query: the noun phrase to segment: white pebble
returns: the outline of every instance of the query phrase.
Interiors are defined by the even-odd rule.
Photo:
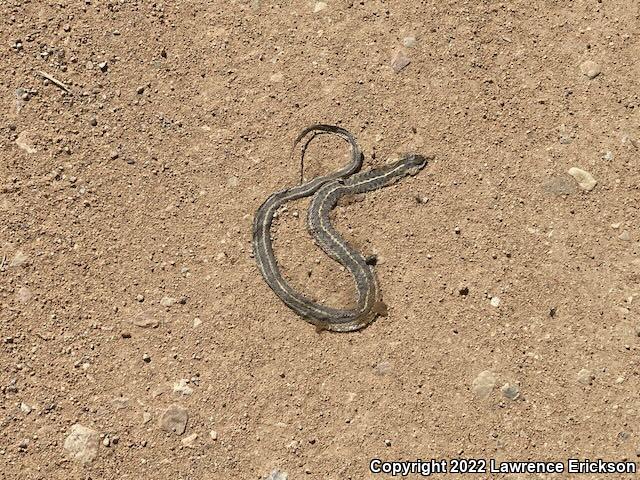
[[[570,175],[577,181],[580,188],[586,191],[591,191],[596,186],[597,182],[592,175],[588,172],[583,170],[576,167],[573,167],[568,170],[569,175]]]

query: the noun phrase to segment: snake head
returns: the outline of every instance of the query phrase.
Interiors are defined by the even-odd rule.
[[[428,161],[429,160],[434,158],[430,156],[425,156],[415,153],[409,153],[404,155],[403,159],[402,159],[408,170],[407,170],[410,175],[414,175],[416,174],[427,165]]]

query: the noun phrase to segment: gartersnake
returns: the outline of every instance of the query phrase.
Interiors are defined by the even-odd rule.
[[[258,209],[253,223],[253,250],[258,267],[269,286],[289,308],[319,329],[343,332],[358,330],[372,322],[377,315],[386,315],[386,306],[382,300],[373,268],[361,253],[352,248],[340,235],[330,223],[329,214],[342,196],[364,193],[390,185],[409,175],[415,175],[427,164],[427,158],[417,154],[406,154],[398,161],[378,169],[357,173],[362,165],[362,153],[354,137],[343,128],[329,125],[313,125],[303,130],[294,143],[294,148],[308,134],[332,133],[346,140],[351,145],[351,158],[348,164],[335,172],[315,178],[305,183],[273,193]],[[340,309],[322,305],[295,291],[282,276],[275,259],[270,233],[272,222],[277,209],[287,202],[307,197],[313,195],[308,211],[307,224],[309,231],[319,245],[328,255],[347,269],[355,279],[357,291],[357,306],[353,309]],[[311,139],[304,144],[305,149]]]

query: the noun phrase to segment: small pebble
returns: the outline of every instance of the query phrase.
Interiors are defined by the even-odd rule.
[[[160,303],[163,307],[169,307],[173,306],[176,302],[177,301],[175,298],[166,296],[161,298]]]
[[[189,380],[187,379],[181,379],[176,383],[175,383],[173,387],[173,391],[174,393],[178,393],[186,396],[186,395],[190,395],[194,392],[192,388],[188,386]]]
[[[89,122],[91,126],[97,126],[97,120],[96,116],[91,116]]]
[[[402,39],[402,43],[404,47],[411,48],[415,46],[416,44],[416,38],[413,36],[407,36]]]
[[[193,328],[197,328],[198,327],[202,324],[202,320],[198,317],[195,317],[193,321]]]
[[[188,419],[188,413],[185,408],[175,404],[173,404],[165,410],[160,419],[160,426],[163,430],[176,433],[177,435],[181,435],[185,432]]]
[[[591,60],[587,60],[580,65],[580,70],[582,74],[586,76],[590,79],[593,79],[598,76],[601,72],[600,66]]]
[[[209,434],[211,439],[214,441],[217,441],[218,437],[218,433],[216,431],[212,430]]]
[[[144,93],[145,89],[145,87],[143,86],[139,86],[138,88],[137,86],[136,93],[140,95]]]
[[[137,314],[132,318],[131,322],[136,326],[142,328],[155,328],[159,326],[159,321],[155,317],[153,313],[149,311],[144,311]]]
[[[387,447],[390,447],[392,444],[391,440],[387,439],[384,442]]]
[[[23,413],[27,414],[31,413],[32,409],[31,407],[23,402],[20,405],[20,409]]]
[[[411,61],[402,51],[398,51],[394,56],[391,62],[391,66],[395,73],[398,73],[409,65]]]
[[[106,72],[108,68],[108,66],[107,62],[100,62],[98,65],[98,66],[102,72]]]
[[[506,384],[502,386],[501,391],[504,397],[505,397],[511,400],[515,400],[520,396],[520,392],[518,387],[515,385],[511,385],[513,384],[506,383]]]
[[[578,183],[579,187],[585,191],[591,191],[596,186],[597,182],[592,175],[588,172],[583,170],[576,167],[573,167],[568,170],[569,175],[571,175]]]
[[[70,433],[66,438],[64,442],[64,449],[72,459],[84,464],[90,463],[97,457],[99,442],[99,435],[97,431],[79,424],[73,424]]]
[[[577,381],[585,385],[592,385],[592,384],[596,377],[595,376],[590,370],[586,369],[582,369],[578,372],[577,377]]]
[[[496,378],[494,373],[488,370],[487,370],[480,373],[473,381],[472,386],[472,390],[475,395],[480,399],[487,399],[490,395],[496,383]]]
[[[626,230],[624,230],[618,237],[620,240],[625,241],[630,241],[631,239],[631,237],[628,231]]]
[[[317,1],[314,6],[313,13],[317,13],[327,8],[327,3],[321,1]]]
[[[195,444],[195,442],[198,438],[198,434],[196,433],[192,433],[192,434],[186,437],[181,440],[182,445],[188,448],[194,448]]]
[[[274,470],[264,479],[267,480],[288,480],[288,474],[284,472],[278,470]]]
[[[497,307],[500,305],[501,301],[499,297],[495,296],[491,298],[490,302],[491,306],[496,307]]]
[[[151,358],[149,354],[145,353],[144,353],[142,357],[142,358],[145,363],[149,363],[151,362]]]

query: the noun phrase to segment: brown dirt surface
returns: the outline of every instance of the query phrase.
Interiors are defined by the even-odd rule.
[[[640,306],[640,10],[636,0],[600,1],[426,2],[381,0],[157,2],[129,0],[0,1],[0,477],[4,479],[263,479],[277,469],[292,479],[390,479],[369,473],[369,459],[455,458],[565,460],[570,457],[636,461],[640,453]],[[299,181],[299,162],[288,157],[292,141],[303,127],[317,122],[341,125],[358,137],[368,169],[409,150],[436,156],[421,174],[338,207],[333,218],[339,231],[365,254],[378,254],[376,270],[389,314],[358,333],[320,333],[285,307],[260,276],[251,252],[253,214],[270,193]],[[314,245],[305,229],[305,201],[290,204],[273,227],[277,257],[293,286],[331,305],[353,303],[353,280]],[[344,143],[326,137],[309,148],[305,176],[333,170],[347,158]],[[567,173],[574,166],[589,172],[598,184],[588,191]]]

